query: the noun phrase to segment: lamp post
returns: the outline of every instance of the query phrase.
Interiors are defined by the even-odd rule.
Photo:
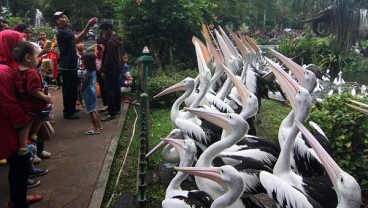
[[[152,65],[154,61],[154,59],[150,54],[150,52],[147,46],[145,46],[142,52],[144,54],[138,59],[141,63],[141,86],[142,92],[148,93],[147,92],[147,82],[148,76],[152,74],[152,70],[153,66]]]

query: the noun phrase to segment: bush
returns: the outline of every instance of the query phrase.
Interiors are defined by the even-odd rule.
[[[323,130],[330,141],[331,146],[335,160],[339,165],[343,169],[354,177],[360,185],[363,192],[368,193],[368,153],[367,155],[368,147],[368,117],[361,113],[348,107],[345,103],[349,103],[347,99],[352,99],[367,103],[367,98],[363,99],[356,97],[352,97],[349,93],[345,92],[343,94],[330,97],[324,100],[322,106],[318,108],[314,106],[309,119],[318,123]]]
[[[47,36],[47,39],[52,40],[53,40],[55,34],[53,29],[52,27],[42,26],[38,26],[40,27],[36,27],[32,28],[33,35],[32,38],[33,41],[37,41],[38,39],[40,31],[41,32],[45,32]]]
[[[277,49],[286,56],[292,58],[296,62],[301,65],[306,64],[314,64],[326,70],[329,69],[336,72],[341,71],[352,72],[356,71],[361,72],[368,71],[367,61],[357,54],[352,52],[346,53],[343,50],[339,45],[327,38],[311,38],[306,37],[302,38],[291,40],[287,40],[281,43]]]

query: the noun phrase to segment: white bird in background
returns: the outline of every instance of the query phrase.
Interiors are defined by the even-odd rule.
[[[322,76],[322,80],[326,82],[330,82],[330,77],[329,72],[330,74],[330,69],[327,69],[325,74]]]
[[[338,85],[338,93],[340,94],[342,93],[342,89],[341,86],[345,84],[345,82],[343,78],[342,77],[342,71],[339,71],[338,75],[339,76],[335,78],[333,82],[333,85],[334,83],[337,87]]]

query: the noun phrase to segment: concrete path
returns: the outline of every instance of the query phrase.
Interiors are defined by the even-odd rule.
[[[28,194],[40,194],[44,196],[43,200],[31,206],[33,208],[98,208],[101,204],[111,165],[119,137],[124,124],[127,110],[129,106],[127,104],[123,105],[120,118],[102,123],[103,130],[99,135],[85,135],[84,131],[92,125],[88,114],[82,111],[78,113],[81,119],[75,120],[67,120],[62,117],[62,103],[61,90],[51,91],[52,95],[56,97],[55,106],[55,134],[51,140],[45,142],[45,149],[53,154],[51,159],[44,160],[36,167],[43,168],[47,168],[50,172],[46,175],[37,178],[42,181],[39,187],[29,189]],[[9,196],[7,178],[8,166],[0,166],[0,208],[6,207]],[[98,99],[98,109],[102,108],[101,99]]]

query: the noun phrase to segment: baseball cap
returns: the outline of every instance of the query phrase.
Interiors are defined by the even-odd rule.
[[[56,19],[61,16],[64,15],[68,15],[68,12],[66,11],[58,11],[54,13],[53,18],[53,20],[56,24]]]

